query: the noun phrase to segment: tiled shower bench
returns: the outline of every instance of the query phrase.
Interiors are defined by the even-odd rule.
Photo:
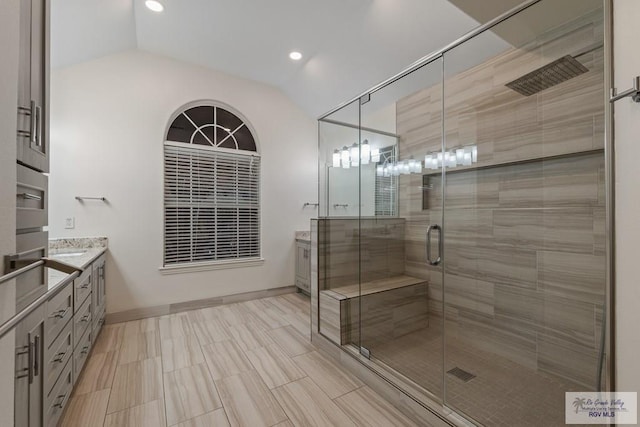
[[[319,295],[320,313],[320,332],[335,343],[341,345],[360,342],[359,333],[362,332],[362,342],[372,346],[423,328],[428,327],[427,281],[406,275],[400,275],[357,284],[353,284],[320,291]],[[360,323],[361,332],[358,327]]]

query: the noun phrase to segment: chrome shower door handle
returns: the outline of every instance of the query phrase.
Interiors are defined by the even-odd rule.
[[[436,224],[429,226],[427,230],[426,249],[426,254],[427,260],[429,264],[434,266],[440,264],[441,260],[442,246],[442,230],[440,226]],[[434,260],[432,259],[431,252],[431,236],[434,229],[438,232],[438,257]]]

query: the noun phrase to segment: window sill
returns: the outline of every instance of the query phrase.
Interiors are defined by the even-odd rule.
[[[166,266],[159,267],[160,273],[164,275],[187,273],[214,270],[216,270],[260,266],[264,264],[264,258],[254,258],[252,259],[231,260],[225,261],[212,261],[192,263],[188,263]]]

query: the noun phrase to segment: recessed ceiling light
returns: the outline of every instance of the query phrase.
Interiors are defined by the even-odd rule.
[[[145,4],[147,8],[155,12],[162,12],[164,8],[162,4],[158,1],[154,0],[146,0]]]
[[[301,53],[296,51],[292,51],[289,55],[290,59],[297,61],[301,59],[302,58],[302,54]]]

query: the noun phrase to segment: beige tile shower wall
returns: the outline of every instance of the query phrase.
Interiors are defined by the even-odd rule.
[[[478,348],[499,354],[533,369],[555,374],[590,387],[594,386],[605,288],[604,228],[603,81],[602,48],[578,58],[591,71],[531,97],[524,97],[503,86],[508,82],[558,58],[602,42],[600,17],[592,15],[538,38],[534,44],[507,52],[445,81],[445,129],[447,146],[478,144],[479,165],[501,165],[494,168],[448,174],[444,217],[447,332]],[[426,265],[424,248],[427,225],[442,222],[441,179],[435,175],[425,186],[420,175],[407,175],[400,178],[400,216],[406,218],[405,273],[429,280],[429,311],[434,326],[443,316],[442,271]],[[440,86],[424,90],[397,102],[397,126],[401,159],[439,149],[441,143]],[[510,162],[545,158],[545,161],[506,165]],[[428,209],[423,211],[423,193],[428,202]]]
[[[319,289],[322,290],[401,275],[404,273],[405,246],[404,242],[405,220],[400,218],[357,219],[359,218],[318,219],[319,280]]]

